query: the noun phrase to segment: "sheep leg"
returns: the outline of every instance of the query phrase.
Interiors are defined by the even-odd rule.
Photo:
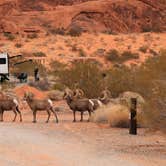
[[[73,122],[76,122],[76,111],[73,111],[73,114],[74,118]]]
[[[0,112],[0,122],[3,122],[3,115],[4,111],[2,109]]]
[[[82,123],[83,119],[83,112],[81,112],[81,118],[80,120]]]
[[[50,118],[50,116],[51,114],[49,110],[47,110],[48,117],[46,121],[46,123],[48,123]]]
[[[22,122],[22,115],[17,105],[16,110],[19,114],[20,116],[20,122]]]
[[[15,122],[17,115],[17,113],[15,109],[13,109],[13,111],[15,115],[13,121],[14,122]]]
[[[57,124],[58,122],[58,118],[56,113],[54,109],[52,107],[51,110],[53,113],[56,119]]]
[[[31,122],[36,123],[36,115],[37,111],[35,111],[37,110],[33,111],[33,121]]]
[[[89,115],[89,119],[87,120],[89,123],[91,115],[91,111],[88,111]]]

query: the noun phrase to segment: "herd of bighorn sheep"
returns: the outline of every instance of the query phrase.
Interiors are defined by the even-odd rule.
[[[92,99],[84,98],[84,93],[81,89],[77,89],[73,91],[69,89],[66,89],[64,93],[63,99],[65,99],[69,107],[73,112],[74,119],[73,122],[76,122],[76,112],[80,112],[81,117],[80,121],[83,121],[83,115],[86,110],[89,114],[89,118],[90,117],[92,112],[93,112],[99,107],[107,103],[109,98],[110,92],[107,90],[103,91],[102,94],[102,98],[96,99]],[[29,107],[32,111],[33,115],[33,123],[36,123],[36,117],[37,111],[47,111],[48,116],[46,122],[47,123],[48,123],[51,115],[51,113],[53,113],[56,119],[57,124],[58,122],[59,121],[55,110],[53,106],[53,102],[49,99],[39,100],[40,99],[35,99],[33,94],[31,93],[25,93],[23,99],[25,101],[26,101]],[[0,121],[3,121],[3,115],[5,111],[13,111],[14,115],[13,123],[16,120],[17,114],[18,113],[20,117],[20,122],[22,122],[22,116],[21,112],[19,108],[19,103],[17,99],[15,98],[7,97],[9,98],[1,99],[0,100]]]

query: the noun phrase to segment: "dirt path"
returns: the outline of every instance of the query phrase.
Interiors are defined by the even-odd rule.
[[[60,117],[62,119],[59,124],[55,124],[53,120],[48,124],[44,124],[44,120],[47,118],[43,115],[38,116],[39,121],[36,125],[31,123],[31,116],[29,115],[24,116],[24,121],[21,125],[19,122],[15,123],[8,122],[11,120],[11,116],[7,117],[7,122],[0,123],[0,165],[3,166],[104,166],[116,166],[124,165],[129,166],[166,166],[166,140],[164,136],[157,134],[150,134],[152,133],[145,134],[145,130],[141,129],[140,128],[138,136],[130,136],[127,129],[114,129],[101,126],[91,123],[84,122],[84,123],[71,123],[72,114],[61,113]]]

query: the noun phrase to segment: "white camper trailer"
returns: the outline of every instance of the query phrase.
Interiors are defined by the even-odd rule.
[[[9,75],[9,57],[8,53],[0,53],[0,75]]]

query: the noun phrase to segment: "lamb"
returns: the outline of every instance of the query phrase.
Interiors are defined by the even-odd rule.
[[[51,113],[52,111],[56,119],[57,124],[58,122],[58,118],[56,113],[54,109],[53,108],[53,104],[51,100],[49,99],[42,100],[34,99],[34,95],[29,93],[25,93],[24,96],[24,101],[25,99],[27,103],[31,109],[33,113],[33,123],[36,123],[36,115],[37,111],[42,111],[46,110],[48,114],[48,119],[47,117],[46,123],[48,123],[50,118]]]
[[[3,115],[4,111],[13,111],[15,115],[13,121],[14,123],[15,121],[17,116],[17,112],[20,116],[20,122],[22,122],[22,115],[19,109],[18,102],[16,99],[1,99],[0,102],[0,120],[2,123],[3,119]]]
[[[74,119],[73,122],[76,122],[76,113],[77,111],[81,113],[81,118],[80,120],[82,123],[83,119],[83,113],[87,111],[88,111],[89,115],[89,117],[88,121],[89,121],[91,114],[93,111],[94,104],[91,100],[87,99],[76,99],[72,98],[72,96],[70,94],[64,93],[64,98],[66,101],[68,105],[73,112]]]

